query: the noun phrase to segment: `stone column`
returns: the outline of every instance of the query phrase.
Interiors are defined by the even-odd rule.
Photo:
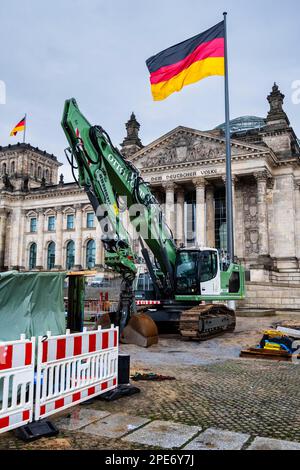
[[[0,271],[4,269],[5,263],[4,264],[5,254],[6,235],[7,219],[7,213],[8,215],[7,209],[1,208],[0,211]]]
[[[78,205],[75,205],[76,212],[75,221],[75,264],[74,269],[77,270],[81,270],[82,268],[82,215],[82,209],[81,204],[76,204]]]
[[[44,255],[44,214],[43,209],[39,209],[37,210],[38,214],[38,218],[37,225],[38,223],[37,240],[37,264],[36,268],[41,270],[45,268],[44,264],[45,260]]]
[[[300,258],[300,182],[299,180],[295,180],[294,184],[295,204],[295,238],[296,252],[296,256],[299,260]],[[270,248],[270,252],[272,252],[271,246]]]
[[[207,233],[207,243],[208,247],[215,248],[215,212],[214,191],[214,187],[210,185],[206,189],[206,211]]]
[[[257,182],[257,196],[258,218],[259,240],[259,255],[262,256],[269,255],[268,225],[268,219],[267,196],[267,183],[268,177],[267,172],[261,171],[263,172],[256,173],[255,175]]]
[[[237,177],[233,175],[232,176],[232,199],[233,209],[232,207],[233,213],[233,232],[234,246],[234,250],[235,252],[237,238],[236,229],[236,191]],[[226,189],[226,176],[222,177],[225,187],[225,194],[226,200],[227,202]]]
[[[10,251],[11,251],[10,241],[11,239],[12,225],[11,221],[12,219],[12,215],[11,211],[7,211],[6,224],[5,242],[4,255],[4,268],[6,269],[10,269],[11,267],[10,261],[11,255]]]
[[[174,232],[174,228],[175,222],[174,224],[175,219],[174,206],[175,192],[174,194],[175,188],[174,183],[167,183],[165,186],[166,194],[166,198],[165,211],[166,221],[170,229]]]
[[[235,255],[240,259],[245,258],[245,231],[244,208],[244,201],[243,188],[243,184],[238,184],[235,193],[236,197],[235,202]]]
[[[20,229],[19,244],[18,259],[18,263],[19,269],[23,269],[24,271],[26,264],[26,252],[25,239],[24,235],[26,230],[26,212],[23,208],[21,211]]]
[[[193,180],[193,182],[196,188],[196,242],[199,247],[204,247],[206,244],[206,232],[205,209],[205,178],[197,178],[199,179]]]
[[[13,208],[12,214],[12,218],[11,222],[12,226],[10,250],[11,251],[10,264],[11,268],[18,270],[21,266],[22,249],[23,241],[23,235],[22,231],[23,223],[23,216],[24,218],[23,212],[21,206]]]
[[[57,207],[56,210],[56,243],[55,264],[55,269],[61,270],[62,269],[63,261],[63,249],[62,245],[63,231],[63,208],[61,207]]]
[[[176,212],[176,239],[179,246],[185,243],[184,224],[184,214],[185,196],[185,192],[183,188],[179,188],[176,192],[177,197]]]

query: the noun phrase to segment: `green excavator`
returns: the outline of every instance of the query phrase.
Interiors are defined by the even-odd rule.
[[[245,295],[245,275],[243,267],[237,264],[230,264],[226,270],[221,270],[218,250],[210,248],[200,249],[178,248],[164,217],[162,209],[147,184],[141,176],[139,170],[114,147],[109,136],[101,126],[92,126],[80,111],[74,98],[65,102],[62,123],[69,145],[65,152],[76,181],[75,169],[78,169],[78,184],[85,190],[102,229],[102,240],[105,250],[105,264],[121,275],[122,283],[116,321],[119,326],[123,342],[131,342],[147,346],[157,341],[157,330],[154,322],[163,317],[164,321],[177,322],[180,333],[184,339],[204,340],[235,329],[235,311],[227,306],[225,302],[243,299]],[[134,286],[137,274],[137,257],[133,249],[131,239],[123,221],[124,204],[131,222],[139,236],[141,250],[151,281],[151,301],[137,302],[149,306],[143,313],[137,312]],[[138,291],[137,299],[146,299],[145,293]]]

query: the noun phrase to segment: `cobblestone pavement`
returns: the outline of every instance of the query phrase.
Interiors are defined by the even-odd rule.
[[[249,434],[253,440],[255,436],[300,442],[300,367],[295,364],[254,359],[239,359],[239,353],[242,348],[255,345],[261,337],[263,330],[270,327],[273,322],[288,318],[284,316],[262,319],[239,319],[236,333],[200,344],[182,342],[176,338],[161,338],[160,344],[148,350],[142,350],[132,346],[122,346],[122,351],[131,354],[132,370],[142,372],[148,371],[175,376],[177,381],[155,382],[141,382],[137,383],[141,390],[141,394],[110,403],[96,400],[83,408],[106,411],[112,413],[125,413],[150,419],[176,422],[192,426],[198,426],[205,430],[211,428]],[[112,439],[86,434],[80,430],[75,431],[61,431],[57,438],[43,439],[28,445],[16,440],[12,432],[0,436],[0,449],[17,448],[40,449],[143,449],[143,445],[116,439]],[[56,415],[52,419],[54,423],[60,417]],[[72,412],[67,410],[64,415]]]

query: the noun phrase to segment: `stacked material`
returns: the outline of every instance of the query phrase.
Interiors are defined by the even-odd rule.
[[[300,330],[295,327],[299,325],[292,325],[296,328],[290,328],[286,326],[277,326],[277,330],[269,330],[265,331],[262,339],[257,347],[242,351],[240,355],[242,357],[260,357],[266,359],[286,360],[290,361],[295,358],[299,360],[300,334]],[[289,324],[288,326],[293,326]]]

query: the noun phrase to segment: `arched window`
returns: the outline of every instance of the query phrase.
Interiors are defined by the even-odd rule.
[[[42,170],[40,166],[38,168],[38,178],[41,178],[42,176]]]
[[[50,242],[48,246],[47,255],[47,269],[50,270],[54,268],[55,264],[55,244],[54,242]]]
[[[6,163],[3,163],[2,168],[2,173],[4,176],[7,172],[7,167]]]
[[[35,269],[36,267],[37,251],[37,247],[36,243],[32,243],[30,246],[29,253],[29,270]]]
[[[74,266],[75,256],[75,244],[72,240],[67,243],[66,252],[66,269],[69,270]]]
[[[33,176],[34,176],[34,165],[35,164],[31,163],[30,168],[30,175]]]
[[[89,269],[91,269],[95,267],[95,241],[93,240],[89,240],[86,246],[86,267]]]
[[[45,178],[47,182],[49,179],[49,171],[47,168],[45,172]]]
[[[15,172],[15,163],[13,160],[11,163],[11,174],[14,174]]]

